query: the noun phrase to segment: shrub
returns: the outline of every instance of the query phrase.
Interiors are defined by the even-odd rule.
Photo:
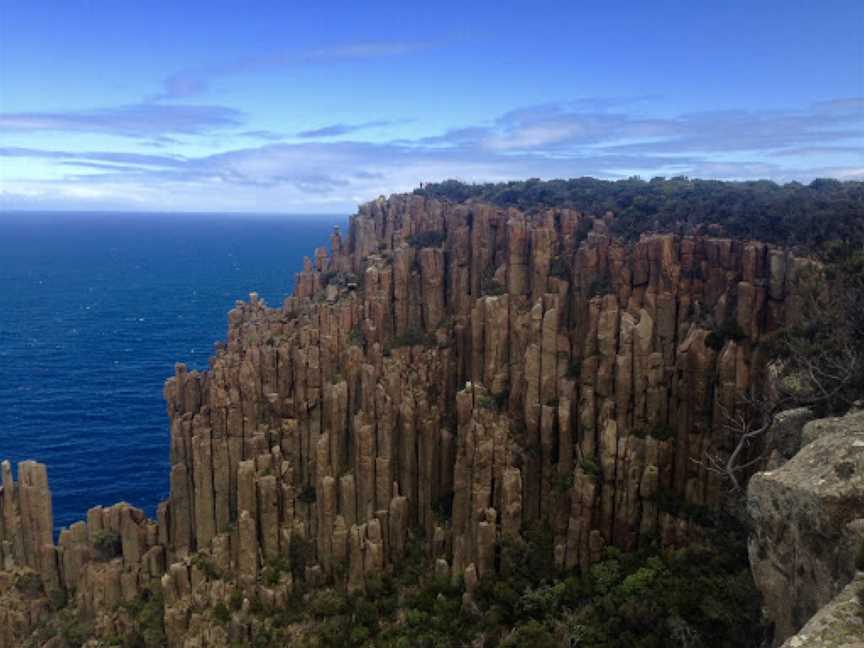
[[[517,627],[514,632],[502,641],[500,645],[503,648],[559,648],[560,645],[548,628],[543,623],[532,620],[523,625]]]
[[[550,261],[549,272],[549,276],[558,278],[564,280],[569,280],[569,269],[565,260],[559,256],[555,256]]]
[[[33,597],[43,594],[43,585],[41,577],[37,574],[33,572],[27,572],[17,576],[14,582],[14,586],[22,595]]]
[[[730,318],[724,321],[720,326],[716,328],[707,335],[705,339],[705,345],[710,348],[718,352],[722,350],[728,340],[739,342],[747,337],[746,333],[741,329],[736,320]]]
[[[108,529],[104,529],[96,532],[93,540],[93,545],[97,553],[97,558],[104,561],[107,561],[122,555],[122,543],[120,535],[115,531]]]
[[[55,611],[63,609],[67,606],[69,597],[66,591],[61,589],[53,589],[48,592],[48,598],[52,608]]]
[[[496,400],[493,396],[483,393],[478,398],[478,402],[479,406],[485,409],[492,410],[497,410],[497,405]]]
[[[599,466],[593,458],[588,457],[584,457],[580,460],[579,464],[582,470],[587,474],[591,476],[596,477],[600,476],[601,472]]]
[[[565,494],[574,484],[574,477],[572,473],[566,474],[559,474],[552,477],[552,484],[553,490],[559,494]]]
[[[192,565],[202,572],[208,580],[217,580],[221,578],[222,574],[218,569],[209,559],[206,555],[197,552],[192,559]]]
[[[243,593],[238,589],[234,589],[231,593],[229,597],[229,602],[228,604],[231,610],[237,611],[241,609],[243,601]]]
[[[674,429],[670,425],[659,423],[652,429],[651,436],[658,440],[668,440],[675,437],[675,433]]]
[[[433,511],[438,518],[443,521],[449,520],[452,514],[454,495],[453,491],[444,494],[437,498],[433,505]]]
[[[420,232],[409,237],[408,240],[409,245],[414,248],[439,247],[446,241],[446,233],[437,231],[426,231],[424,232]]]
[[[166,641],[164,625],[164,600],[160,589],[144,589],[139,597],[124,606],[132,617],[134,627],[124,642],[124,646],[133,646],[143,648],[160,648],[166,645]]]
[[[507,288],[495,279],[489,279],[489,280],[481,282],[481,296],[500,296],[507,293]]]
[[[344,596],[332,589],[326,589],[315,592],[311,597],[309,604],[309,608],[313,615],[320,618],[336,616],[344,612],[347,608],[347,601]]]
[[[316,490],[314,485],[308,485],[298,494],[297,499],[301,502],[308,504],[313,504],[316,500]]]
[[[295,581],[299,582],[305,579],[305,567],[314,559],[314,552],[313,547],[309,540],[298,533],[292,533],[289,548],[289,562],[292,575]]]
[[[361,327],[358,325],[351,329],[349,336],[349,342],[353,345],[361,347],[365,347],[366,343],[366,339]]]
[[[92,633],[92,627],[87,623],[80,620],[76,617],[71,617],[66,620],[61,629],[61,635],[66,644],[70,648],[81,648],[88,640]]]
[[[608,277],[602,277],[593,280],[589,286],[588,291],[588,297],[590,298],[599,296],[603,296],[612,292],[611,284]]]
[[[220,602],[215,605],[213,609],[213,615],[216,621],[224,626],[230,622],[231,616],[230,612],[227,607],[224,603],[220,601]]]
[[[391,348],[408,347],[423,345],[431,347],[436,345],[431,337],[416,329],[410,329],[394,337],[391,344]]]

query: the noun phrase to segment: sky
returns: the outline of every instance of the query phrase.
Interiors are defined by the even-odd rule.
[[[196,0],[0,0],[0,209],[345,213],[376,197],[449,178],[473,182],[530,178],[662,176],[809,181],[817,176],[864,180],[864,2],[858,0],[565,1],[384,2]]]

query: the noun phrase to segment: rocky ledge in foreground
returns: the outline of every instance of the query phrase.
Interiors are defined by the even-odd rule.
[[[753,528],[749,549],[751,565],[756,583],[764,597],[769,616],[775,622],[775,637],[779,642],[791,636],[825,605],[829,607],[819,613],[801,634],[784,645],[799,648],[819,648],[831,646],[864,646],[864,631],[857,638],[858,643],[826,643],[828,636],[851,638],[864,621],[851,612],[857,603],[854,593],[856,586],[847,585],[855,578],[856,561],[864,561],[864,410],[840,417],[807,422],[801,434],[802,449],[778,469],[755,474],[749,483],[747,505]],[[857,588],[864,586],[859,575]]]

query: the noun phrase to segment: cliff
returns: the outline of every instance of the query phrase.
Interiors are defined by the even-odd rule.
[[[50,594],[68,597],[106,635],[121,635],[137,622],[128,605],[157,593],[164,597],[167,638],[171,646],[223,645],[254,632],[245,616],[253,599],[277,607],[291,596],[300,579],[312,587],[337,582],[360,592],[383,573],[398,573],[410,546],[418,543],[439,577],[465,580],[467,606],[477,582],[501,569],[501,546],[536,528],[549,529],[553,562],[561,569],[588,568],[610,545],[628,552],[656,539],[664,546],[684,546],[702,537],[701,513],[721,508],[728,489],[702,462],[706,451],[727,452],[730,441],[723,417],[762,372],[763,342],[798,313],[799,279],[811,262],[774,245],[693,234],[648,233],[632,244],[609,235],[612,213],[599,218],[564,208],[527,213],[478,203],[454,204],[414,195],[384,198],[361,207],[345,237],[334,231],[329,252],[319,247],[297,276],[294,292],[280,308],[269,308],[254,294],[230,311],[228,335],[204,373],[179,366],[164,388],[171,428],[171,493],[153,521],[126,503],[92,510],[53,544],[50,499],[44,466],[22,463],[16,485],[5,463],[0,533],[3,567],[9,574],[39,573],[42,593],[6,587],[11,602],[0,613],[0,646],[13,646],[50,613]],[[246,597],[228,630],[211,623],[205,611],[236,593]]]

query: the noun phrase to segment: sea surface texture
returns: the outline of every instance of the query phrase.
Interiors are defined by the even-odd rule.
[[[168,421],[162,396],[163,382],[173,374],[175,362],[185,362],[190,368],[205,369],[214,344],[226,337],[227,311],[254,290],[271,305],[278,305],[292,289],[294,274],[302,268],[302,258],[327,241],[334,224],[345,225],[343,216],[276,216],[164,214],[0,213],[0,459],[35,459],[48,465],[57,528],[84,518],[88,507],[126,501],[153,515],[156,504],[167,496],[169,467]]]

